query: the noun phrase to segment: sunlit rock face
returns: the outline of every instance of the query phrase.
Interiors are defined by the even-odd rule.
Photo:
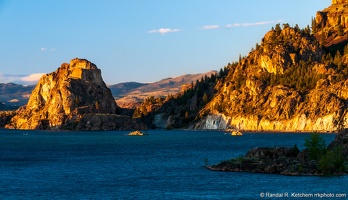
[[[195,121],[191,127],[195,129],[237,129],[261,131],[323,131],[334,132],[343,127],[348,127],[348,111],[346,103],[348,99],[348,80],[333,81],[333,77],[337,76],[341,71],[326,62],[323,57],[330,51],[336,53],[337,49],[342,49],[348,42],[348,0],[335,0],[331,6],[319,12],[313,21],[314,33],[284,24],[282,28],[277,27],[266,33],[260,44],[235,66],[229,69],[229,74],[216,85],[217,92],[199,113],[200,119]],[[341,59],[342,64],[348,64],[347,53]],[[310,84],[305,87],[299,86],[300,79]],[[297,73],[296,70],[304,70],[306,66],[308,70],[306,73]]]
[[[87,60],[75,58],[69,64],[65,63],[54,72],[44,75],[34,89],[27,105],[19,109],[16,116],[12,119],[9,128],[24,129],[64,129],[66,124],[70,124],[78,123],[84,115],[92,113],[101,115],[110,114],[115,114],[117,110],[117,106],[109,88],[108,89],[102,78],[100,69],[94,64]]]
[[[338,28],[336,27],[339,25],[343,28],[347,28],[348,26],[348,1],[346,0],[344,1],[337,1],[341,3],[334,3],[333,1],[333,5],[327,8],[322,11],[317,12],[315,20],[316,20],[316,25],[318,30],[323,30],[326,32],[333,31]]]
[[[333,5],[338,4],[348,3],[348,0],[332,0],[332,3]]]
[[[224,129],[231,128],[235,129],[259,131],[314,131],[336,131],[339,118],[342,117],[346,120],[348,120],[347,116],[340,116],[344,105],[343,101],[334,94],[327,91],[329,89],[316,89],[311,92],[305,101],[301,101],[301,97],[297,92],[284,88],[277,87],[263,93],[258,93],[259,99],[250,102],[258,106],[258,110],[255,109],[255,114],[235,114],[228,116],[221,114],[211,114],[205,117],[195,124],[195,129]],[[258,102],[263,102],[262,104],[258,104]],[[236,103],[235,106],[241,106]]]

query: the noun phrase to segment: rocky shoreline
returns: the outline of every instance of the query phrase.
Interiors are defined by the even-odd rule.
[[[301,151],[295,146],[291,148],[287,147],[277,147],[273,148],[267,147],[257,147],[250,150],[243,156],[224,161],[216,165],[206,166],[209,170],[215,171],[234,172],[243,172],[260,173],[277,174],[293,176],[316,175],[314,176],[329,175],[341,175],[348,174],[348,169],[347,165],[348,161],[348,132],[346,131],[337,135],[333,142],[330,143],[326,149],[327,153],[321,160],[317,159],[311,159],[310,150],[307,148]],[[336,167],[337,160],[341,159],[340,162],[344,162],[341,167]],[[339,149],[339,154],[337,150],[337,149]],[[333,155],[330,158],[329,155]]]

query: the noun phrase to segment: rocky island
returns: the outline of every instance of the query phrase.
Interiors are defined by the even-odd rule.
[[[301,151],[295,145],[293,148],[283,147],[277,147],[273,148],[265,147],[257,147],[250,150],[243,156],[225,161],[223,161],[217,165],[207,166],[208,170],[218,171],[241,172],[263,173],[267,173],[287,175],[295,176],[302,175],[340,175],[348,173],[348,131],[346,130],[337,136],[326,148],[325,141],[318,135],[312,135],[310,139],[307,139],[305,144],[307,148]]]
[[[94,64],[87,60],[75,58],[68,63],[64,63],[54,72],[42,76],[39,82],[36,86],[31,95],[27,105],[20,108],[16,111],[16,114],[5,128],[18,129],[63,130],[101,130],[146,129],[146,126],[127,116],[118,115],[118,107],[109,89],[104,82],[101,75],[101,70]]]

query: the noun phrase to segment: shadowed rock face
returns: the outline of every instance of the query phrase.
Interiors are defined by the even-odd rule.
[[[109,89],[104,82],[101,76],[101,72],[96,65],[84,59],[74,58],[69,64],[65,63],[54,72],[44,75],[34,89],[27,105],[22,107],[17,111],[17,115],[13,118],[7,127],[19,129],[64,129],[66,124],[77,123],[84,115],[93,113],[101,115],[104,114],[116,114],[117,106]]]

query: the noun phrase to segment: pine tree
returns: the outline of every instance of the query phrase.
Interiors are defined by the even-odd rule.
[[[347,55],[348,53],[348,43],[344,48],[344,54],[342,55]]]
[[[308,150],[310,159],[314,160],[318,160],[324,153],[326,149],[326,144],[324,139],[321,135],[317,134],[311,134],[311,136],[310,137],[305,139],[305,146]]]
[[[312,31],[314,35],[317,31],[316,19],[312,17]]]
[[[298,24],[296,24],[294,28],[296,32],[300,32],[300,29]]]
[[[206,93],[205,92],[202,99],[204,103],[208,102],[208,97]]]
[[[341,63],[341,58],[342,58],[341,54],[339,50],[337,50],[336,55],[335,55],[333,63],[337,66],[339,66]]]
[[[282,30],[279,23],[277,24],[276,25],[275,30],[278,36]]]

